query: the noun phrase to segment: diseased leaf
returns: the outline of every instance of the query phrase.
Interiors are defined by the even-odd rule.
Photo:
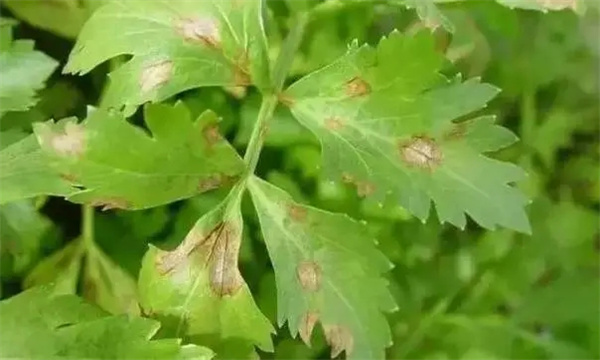
[[[151,245],[143,260],[139,281],[140,304],[144,313],[161,321],[177,337],[181,336],[196,343],[208,344],[221,356],[226,352],[235,349],[238,353],[245,349],[247,355],[252,352],[254,344],[264,351],[273,351],[271,336],[273,329],[270,323],[257,307],[250,291],[240,274],[238,267],[238,257],[242,236],[242,220],[239,200],[232,199],[230,195],[224,202],[198,220],[184,240],[174,250],[162,250]]]
[[[0,24],[0,30],[2,33],[2,44],[0,47],[0,76],[2,80],[0,83],[0,117],[5,113],[9,111],[23,111],[34,105],[38,101],[35,97],[36,91],[42,88],[46,80],[58,65],[56,61],[43,53],[35,50],[33,41],[29,40],[19,40],[13,41],[11,28],[14,23],[3,18]]]
[[[347,54],[332,64],[303,78],[291,86],[285,93],[294,116],[320,139],[322,146],[324,171],[329,179],[356,185],[359,196],[373,196],[381,201],[386,197],[391,197],[416,216],[424,220],[428,217],[432,199],[435,204],[440,222],[449,222],[461,228],[465,227],[467,214],[483,227],[493,229],[498,225],[529,233],[530,227],[523,207],[528,201],[512,184],[524,178],[524,172],[516,166],[485,157],[481,153],[494,151],[512,144],[517,139],[509,131],[496,125],[493,117],[480,117],[465,121],[464,117],[484,107],[498,92],[497,88],[474,79],[461,82],[459,78],[449,82],[438,72],[444,61],[443,55],[435,52],[433,37],[423,32],[411,37],[393,31],[387,38],[383,38],[376,49],[353,44]]]
[[[365,226],[344,215],[335,214],[295,203],[288,194],[274,186],[254,177],[249,184],[253,200],[258,213],[264,238],[273,264],[276,279],[278,302],[278,322],[281,327],[287,320],[291,332],[294,337],[299,333],[303,341],[309,345],[314,326],[318,323],[322,324],[326,338],[331,347],[331,356],[335,357],[344,351],[348,359],[384,359],[384,349],[390,345],[392,340],[390,330],[383,312],[393,310],[396,305],[381,274],[391,268],[391,263],[378,251]]]
[[[193,123],[184,104],[179,103],[174,106],[156,104],[146,106],[145,121],[152,133],[152,137],[126,122],[122,115],[101,109],[95,110],[83,123],[78,124],[74,118],[68,118],[55,123],[35,124],[34,129],[42,148],[50,159],[50,166],[80,190],[67,197],[70,201],[100,206],[104,209],[118,208],[123,209],[141,209],[160,205],[187,198],[232,182],[243,168],[243,163],[235,151],[220,135],[216,126],[218,119],[213,112],[205,112]]]
[[[161,359],[211,359],[212,350],[194,345],[180,345],[180,341],[176,339],[151,340],[160,327],[159,323],[153,320],[138,317],[116,316],[109,316],[101,310],[83,302],[80,298],[70,295],[56,295],[47,288],[42,287],[29,290],[7,300],[0,302],[0,317],[4,326],[12,331],[4,333],[0,340],[0,358],[53,359],[140,359],[144,358]]]
[[[83,28],[73,51],[65,68],[65,72],[84,74],[105,61],[123,54],[133,55],[132,59],[110,74],[110,84],[105,100],[107,106],[131,109],[147,101],[160,101],[186,90],[203,86],[221,86],[230,87],[256,85],[261,88],[268,85],[268,68],[265,37],[261,17],[262,0],[209,0],[205,1],[189,0],[132,0],[128,1],[113,1],[97,10]]]
[[[74,191],[67,181],[63,179],[49,167],[46,157],[42,151],[34,135],[30,135],[4,148],[0,152],[0,182],[2,185],[2,191],[0,191],[0,204],[41,195],[67,196]]]

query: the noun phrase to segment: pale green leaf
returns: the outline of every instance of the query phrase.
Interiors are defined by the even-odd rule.
[[[29,269],[41,256],[43,242],[52,232],[54,228],[53,223],[36,209],[32,201],[28,200],[22,200],[0,206],[0,262],[1,266],[0,271],[3,278],[21,274]]]
[[[553,167],[556,154],[560,149],[570,145],[572,137],[577,129],[581,127],[584,123],[578,118],[570,113],[566,110],[560,109],[552,112],[545,118],[543,123],[539,126],[533,134],[532,145],[548,169]]]
[[[139,309],[137,299],[137,288],[135,279],[117,264],[110,259],[101,249],[94,244],[89,244],[87,249],[85,261],[85,267],[83,277],[83,294],[85,298],[93,302],[105,310],[111,313],[118,314],[122,313],[135,314],[139,313]]]
[[[440,221],[451,223],[461,228],[466,226],[466,213],[483,227],[493,229],[498,225],[529,233],[530,227],[524,209],[527,199],[512,184],[523,179],[526,174],[519,167],[483,156],[482,153],[498,150],[513,143],[517,139],[511,132],[494,124],[494,117],[480,117],[469,120],[461,120],[466,116],[484,107],[499,92],[496,88],[473,79],[462,82],[458,78],[448,83],[439,72],[444,60],[443,55],[435,52],[433,36],[424,32],[409,37],[395,32],[382,39],[377,48],[352,45],[347,54],[332,64],[303,78],[291,86],[285,93],[294,116],[321,140],[324,172],[329,179],[354,184],[360,196],[373,196],[381,201],[389,196],[422,220],[427,219],[433,200]]]
[[[83,302],[80,298],[70,295],[57,295],[44,287],[29,290],[7,300],[0,302],[0,316],[3,325],[10,332],[4,332],[0,340],[0,358],[53,359],[143,359],[147,358],[158,359],[188,359],[207,360],[212,357],[212,350],[194,345],[181,346],[178,339],[151,340],[160,327],[159,323],[153,320],[138,317],[110,316],[98,309]]]
[[[391,332],[383,312],[393,310],[395,305],[382,274],[391,268],[391,264],[376,247],[365,226],[344,215],[334,214],[311,207],[298,204],[284,191],[257,178],[253,178],[249,184],[253,200],[258,213],[263,234],[275,272],[278,301],[278,322],[281,327],[286,321],[293,337],[299,333],[304,342],[309,343],[313,329],[317,322],[322,324],[333,358],[344,350],[348,359],[384,359],[384,349],[392,344]]]
[[[2,44],[0,47],[0,77],[2,80],[0,83],[0,116],[9,111],[23,111],[34,105],[37,101],[35,96],[37,90],[43,88],[45,81],[52,73],[58,64],[55,60],[41,52],[34,50],[34,43],[30,40],[19,40],[13,41],[10,27],[15,23],[8,21],[2,21],[0,24],[2,35]]]
[[[133,108],[147,101],[160,101],[186,90],[203,86],[222,86],[229,87],[255,85],[262,88],[268,85],[268,67],[265,38],[261,16],[262,0],[209,0],[205,1],[189,0],[132,0],[128,1],[113,1],[97,10],[83,28],[65,70],[69,73],[86,73],[106,60],[125,54],[133,55],[132,59],[110,74],[110,83],[105,100],[107,106]]]
[[[84,249],[81,241],[78,239],[71,242],[66,246],[40,261],[28,274],[23,283],[24,288],[30,288],[42,285],[50,286],[54,294],[75,294],[77,290],[78,280],[84,254]]]
[[[85,22],[94,9],[102,4],[102,0],[29,0],[25,1],[19,0],[4,0],[3,3],[16,17],[32,25],[68,38],[75,38]]]
[[[151,246],[144,258],[138,284],[141,307],[145,313],[160,320],[177,337],[181,336],[193,342],[210,345],[219,355],[235,350],[238,359],[245,348],[247,357],[254,345],[265,351],[273,351],[271,336],[273,330],[272,325],[256,306],[249,288],[242,278],[238,268],[238,258],[242,237],[242,220],[239,201],[230,196],[214,209],[199,219],[183,241],[174,250],[164,250]]]
[[[0,204],[21,199],[29,198],[41,195],[45,195],[66,196],[74,191],[72,187],[49,167],[47,158],[40,148],[35,136],[31,135],[4,148],[0,152],[0,182],[2,185],[2,190],[0,193]]]
[[[75,294],[80,284],[84,298],[111,313],[118,314],[137,314],[139,310],[137,303],[136,285],[135,279],[111,259],[94,243],[85,243],[80,239],[76,239],[41,261],[37,265],[27,276],[24,281],[24,287],[28,288],[43,285],[50,286],[54,294]]]
[[[243,163],[235,151],[220,135],[216,126],[218,119],[213,112],[205,112],[193,123],[184,104],[179,103],[174,106],[158,104],[148,105],[145,110],[145,120],[153,136],[126,122],[122,115],[100,109],[95,111],[80,125],[72,117],[55,123],[35,124],[34,129],[42,148],[48,155],[51,167],[81,189],[68,197],[70,201],[108,208],[139,209],[156,206],[187,198],[218,187],[233,180],[243,169]]]
[[[439,5],[455,3],[474,3],[480,0],[389,0],[393,3],[400,3],[410,9],[414,8],[418,16],[423,22],[424,26],[434,30],[441,26],[449,32],[455,32],[455,25],[439,7]],[[584,0],[494,0],[498,3],[512,9],[518,8],[522,9],[544,11],[542,12],[565,10],[572,10],[580,14],[584,13],[587,7]],[[489,3],[493,0],[487,0]]]

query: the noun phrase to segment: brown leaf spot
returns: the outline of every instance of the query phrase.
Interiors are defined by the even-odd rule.
[[[311,343],[311,336],[315,325],[319,318],[318,314],[310,311],[303,316],[299,329],[299,333],[302,340],[306,345],[310,347]]]
[[[365,197],[370,195],[374,193],[375,189],[375,187],[372,183],[364,181],[361,181],[356,184],[358,196],[361,197]]]
[[[234,295],[243,286],[243,280],[238,268],[238,255],[241,242],[241,235],[239,229],[232,225],[227,223],[223,223],[218,230],[214,232],[211,251],[208,256],[209,273],[211,288],[217,296]]]
[[[234,82],[236,86],[244,87],[250,85],[251,85],[252,81],[249,70],[250,66],[250,60],[247,52],[243,51],[237,58],[235,62],[233,71],[234,73]]]
[[[349,329],[344,326],[338,325],[324,325],[325,336],[327,342],[331,347],[331,358],[337,357],[342,351],[346,351],[346,358],[352,353],[354,345],[354,340],[352,334]]]
[[[68,157],[81,157],[85,151],[86,141],[86,133],[83,125],[71,122],[66,124],[63,133],[53,133],[47,138],[51,147],[59,156]]]
[[[140,88],[143,93],[147,93],[156,89],[164,84],[169,81],[172,76],[173,70],[173,62],[169,60],[164,60],[147,66],[142,70],[141,75],[139,81]]]
[[[345,87],[346,93],[349,97],[357,97],[366,95],[371,92],[371,88],[369,84],[363,79],[359,77],[354,77],[346,83]]]
[[[321,269],[319,265],[312,261],[304,261],[297,266],[297,275],[301,285],[304,290],[311,292],[315,292],[319,290],[321,285]]]
[[[240,67],[236,66],[234,68],[234,82],[236,86],[247,86],[251,84],[251,78],[248,72],[244,69]]]
[[[342,173],[342,181],[347,184],[352,184],[356,186],[358,196],[363,197],[369,196],[375,192],[375,185],[367,181],[357,181],[355,177],[348,173]]]
[[[204,238],[202,234],[194,227],[186,236],[185,238],[178,247],[171,251],[159,251],[155,260],[155,264],[160,274],[165,275],[173,271],[177,266],[181,265],[198,244],[201,244]]]
[[[400,155],[402,159],[407,165],[425,169],[432,170],[440,164],[443,156],[438,146],[433,139],[423,136],[418,136],[400,144],[399,147]]]
[[[332,131],[337,131],[341,130],[344,126],[344,124],[341,118],[334,116],[332,117],[326,118],[324,122],[325,128]]]
[[[351,184],[354,183],[355,179],[354,178],[351,174],[347,173],[342,173],[342,181],[345,183]]]
[[[131,207],[131,205],[126,199],[118,197],[109,197],[105,198],[101,198],[91,201],[90,205],[94,207],[101,207],[101,210],[104,211],[114,209],[127,209]]]
[[[306,220],[307,214],[307,213],[306,209],[301,206],[291,203],[293,204],[289,204],[287,208],[289,217],[298,222],[302,222]]]
[[[577,10],[577,0],[535,0],[539,5],[546,9],[553,10],[561,10],[565,9],[570,8],[573,10]]]
[[[183,37],[186,41],[194,43],[200,43],[213,48],[217,48],[220,47],[221,41],[219,30],[219,23],[214,18],[208,17],[189,17],[187,18],[181,18],[176,20],[175,28],[178,34]]]
[[[207,126],[201,131],[203,132],[203,136],[209,148],[210,148],[219,142],[222,138],[217,125],[216,124],[212,124]]]
[[[75,175],[68,173],[63,173],[59,175],[62,179],[68,182],[74,183],[77,182],[77,179]]]

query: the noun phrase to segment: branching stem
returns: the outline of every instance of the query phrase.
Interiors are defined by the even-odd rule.
[[[308,19],[308,13],[302,13],[297,18],[281,48],[280,52],[274,66],[272,77],[272,85],[270,90],[264,93],[257,120],[255,123],[244,157],[244,161],[246,165],[246,169],[242,179],[232,191],[237,193],[231,198],[239,198],[245,189],[247,180],[254,174],[266,136],[268,131],[268,127],[278,102],[278,95],[282,90],[294,58],[301,41]]]

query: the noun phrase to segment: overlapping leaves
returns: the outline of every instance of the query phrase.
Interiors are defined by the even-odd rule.
[[[213,112],[205,112],[193,123],[189,117],[189,112],[181,102],[174,106],[154,104],[146,108],[145,121],[152,133],[152,138],[142,130],[127,123],[122,115],[100,109],[92,112],[83,124],[78,124],[73,117],[56,122],[36,124],[34,129],[42,148],[48,156],[51,168],[80,189],[69,196],[69,200],[109,208],[138,209],[161,205],[180,199],[187,198],[222,185],[233,180],[243,168],[241,160],[235,151],[220,135],[216,126],[217,118]]]
[[[308,344],[314,327],[320,321],[334,358],[344,350],[348,359],[384,359],[384,349],[391,344],[391,333],[383,312],[392,310],[395,306],[394,301],[381,274],[390,269],[391,264],[376,248],[367,231],[365,226],[344,215],[335,214],[295,203],[285,191],[254,177],[250,183],[251,194],[258,213],[264,238],[274,267],[277,287],[278,305],[278,321],[281,326],[287,321],[292,335],[298,334]]]
[[[253,84],[263,88],[268,83],[268,66],[266,58],[266,43],[262,25],[260,0],[209,0],[205,1],[189,0],[134,0],[130,1],[113,1],[97,10],[83,28],[64,71],[71,73],[86,73],[103,62],[121,55],[133,55],[132,59],[110,74],[111,79],[105,101],[107,106],[131,109],[147,101],[160,101],[185,90],[205,86],[245,86]]]
[[[443,56],[435,52],[433,38],[424,32],[410,37],[394,32],[381,41],[376,49],[367,46],[359,47],[353,43],[348,53],[332,64],[303,78],[291,86],[283,95],[295,117],[318,137],[322,144],[324,170],[330,179],[355,184],[359,195],[380,198],[391,197],[424,221],[428,216],[432,199],[435,204],[439,219],[462,228],[466,225],[466,213],[483,227],[492,229],[499,225],[525,232],[529,232],[529,225],[524,209],[527,199],[511,185],[525,176],[524,172],[516,166],[485,157],[481,153],[498,150],[511,144],[517,139],[509,131],[496,125],[492,117],[481,117],[464,121],[464,117],[484,107],[499,91],[494,87],[474,79],[463,82],[459,77],[449,82],[438,72],[444,61]]]
[[[22,293],[12,298],[0,302],[0,314],[3,326],[11,331],[5,331],[0,339],[0,357],[9,358],[48,359],[52,358],[75,359],[138,359],[142,358],[165,359],[210,359],[213,353],[208,349],[194,345],[181,346],[178,339],[151,340],[161,326],[158,322],[140,317],[109,316],[99,309],[85,303],[74,295],[55,295],[48,287],[40,287]]]

